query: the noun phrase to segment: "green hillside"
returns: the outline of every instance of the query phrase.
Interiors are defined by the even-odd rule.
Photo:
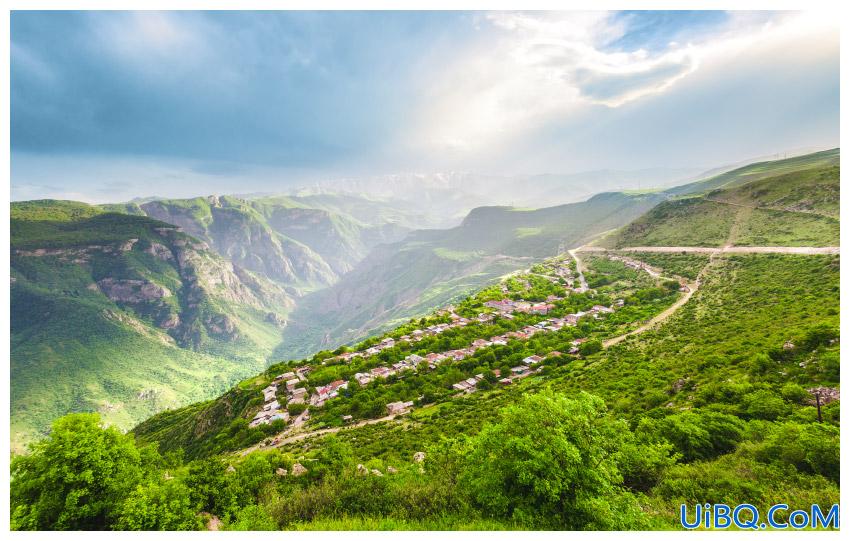
[[[667,195],[699,192],[699,195],[681,195],[662,203],[621,230],[599,242],[603,247],[647,246],[695,246],[718,247],[726,245],[739,246],[838,246],[840,234],[838,215],[840,197],[838,149],[792,159],[756,164],[733,171],[699,184],[699,189],[669,189]]]
[[[281,328],[292,301],[279,286],[230,264],[209,251],[204,244],[169,225],[144,217],[112,213],[80,203],[53,201],[35,201],[11,205],[11,376],[12,440],[14,448],[45,434],[53,418],[72,411],[100,411],[106,421],[126,429],[157,411],[215,395],[241,377],[259,369],[280,340]]]
[[[273,445],[280,424],[248,429],[247,421],[263,402],[260,392],[279,372],[310,364],[308,389],[416,354],[447,350],[476,337],[486,338],[534,320],[477,324],[430,339],[385,350],[374,361],[339,362],[328,351],[293,365],[274,366],[217,399],[155,416],[135,429],[138,443],[157,442],[162,450],[181,449],[193,460],[186,471],[186,483],[198,483],[201,463],[223,476],[228,463],[236,467],[232,483],[248,474],[268,479],[263,497],[246,495],[236,505],[217,499],[203,508],[236,523],[254,512],[273,527],[303,529],[483,527],[488,528],[623,528],[678,529],[678,506],[712,500],[770,506],[778,499],[805,510],[816,502],[825,509],[838,500],[838,401],[824,407],[820,424],[808,388],[837,388],[839,383],[838,306],[839,268],[837,256],[736,255],[713,258],[696,255],[630,253],[671,274],[694,276],[703,269],[704,284],[684,307],[657,329],[644,332],[606,350],[567,354],[576,337],[602,338],[619,334],[670,304],[674,297],[647,294],[661,283],[604,255],[587,257],[589,277],[596,289],[587,294],[573,294],[555,304],[570,312],[587,304],[626,298],[626,306],[605,318],[523,341],[482,348],[469,358],[350,388],[323,407],[313,409],[307,429],[317,435]],[[590,426],[592,431],[616,430],[606,437],[611,450],[597,458],[618,473],[599,497],[619,512],[613,515],[558,515],[573,504],[561,500],[546,512],[542,502],[500,475],[511,475],[513,464],[545,464],[559,452],[547,438],[558,415],[541,420],[550,428],[537,432],[535,413],[554,400],[567,408],[590,407],[582,392],[598,396],[604,410]],[[472,374],[506,370],[532,353],[543,357],[542,368],[508,386],[484,383],[472,394],[457,394],[450,385]],[[353,415],[354,421],[384,415],[384,405],[395,400],[413,400],[413,411],[403,417],[350,427],[332,435],[321,431],[342,425],[341,415]],[[513,299],[547,294],[549,286],[528,274],[504,282]],[[502,296],[494,286],[455,306],[456,313],[470,317],[484,309],[483,301]],[[438,312],[426,320],[413,321],[387,335],[394,338],[448,319]],[[274,476],[275,468],[293,469],[295,463],[306,465],[307,473],[299,478]],[[550,467],[527,474],[551,485],[562,477]],[[425,451],[424,471],[411,457]],[[373,338],[352,349],[361,351],[379,342]],[[558,260],[532,270],[545,275]],[[504,499],[506,507],[490,505],[495,494]],[[383,474],[362,474],[359,464]],[[250,455],[230,452],[250,446]],[[414,507],[398,503],[416,497]],[[535,437],[534,455],[526,438]],[[268,499],[269,489],[281,497]]]
[[[755,163],[739,168],[702,180],[665,190],[665,194],[678,195],[704,193],[716,189],[729,188],[771,177],[792,173],[798,173],[813,169],[826,169],[839,166],[840,162],[840,149],[837,148],[785,159],[769,161]]]
[[[300,299],[296,310],[280,284],[227,262],[186,229],[223,223],[218,204],[280,236],[272,221],[320,247],[323,230],[352,240],[363,223],[349,217],[324,230],[314,208],[288,202],[183,201],[168,212],[188,217],[184,231],[143,216],[123,215],[71,202],[28,202],[12,207],[12,418],[13,444],[47,435],[12,463],[11,520],[12,529],[410,529],[678,530],[680,505],[749,503],[764,511],[779,501],[794,509],[830,508],[840,500],[840,256],[756,252],[616,250],[641,246],[838,246],[838,184],[837,151],[746,168],[697,194],[603,194],[583,203],[536,210],[490,207],[475,209],[456,229],[415,231],[399,242],[378,245],[334,286]],[[125,435],[99,425],[103,419],[122,427],[154,412]],[[611,249],[563,252],[600,238]],[[46,422],[70,410],[99,413],[59,418],[48,433]],[[73,495],[82,490],[91,505],[79,506]],[[66,472],[93,471],[81,480]]]
[[[424,230],[412,232],[402,242],[378,246],[356,267],[330,288],[316,292],[301,299],[285,332],[285,340],[274,356],[280,359],[296,358],[315,350],[316,346],[332,348],[357,339],[367,333],[389,328],[411,317],[466,295],[503,275],[530,266],[533,262],[557,253],[559,248],[579,246],[604,231],[618,227],[639,216],[663,199],[657,194],[628,195],[620,193],[599,194],[585,202],[531,210],[502,207],[484,207],[473,209],[459,226],[445,230]]]

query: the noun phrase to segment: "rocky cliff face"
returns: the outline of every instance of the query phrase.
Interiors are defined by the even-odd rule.
[[[381,243],[399,241],[409,229],[393,223],[365,224],[348,216],[324,209],[299,206],[288,199],[244,200],[233,197],[210,196],[205,198],[154,201],[141,205],[141,210],[151,217],[180,227],[183,231],[204,241],[217,253],[240,267],[262,275],[280,284],[303,290],[321,289],[333,284],[365,257],[371,248]]]
[[[11,258],[13,413],[13,441],[17,448],[46,430],[53,419],[71,411],[100,411],[108,422],[127,428],[160,409],[210,397],[263,365],[281,339],[294,298],[283,286],[220,256],[204,241],[191,236],[183,228],[142,217],[92,211],[63,217],[52,202],[32,202],[19,209],[13,205]],[[43,384],[49,374],[50,385]]]
[[[197,201],[193,206],[187,206],[185,201],[157,201],[144,204],[140,207],[148,215],[156,219],[179,226],[186,232],[206,242],[215,252],[241,267],[263,275],[282,284],[312,287],[322,287],[334,282],[338,276],[321,257],[314,253],[309,247],[284,236],[272,228],[244,202],[235,199],[211,196],[206,198],[188,201]]]

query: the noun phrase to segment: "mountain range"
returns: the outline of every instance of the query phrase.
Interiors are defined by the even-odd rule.
[[[298,358],[322,349],[331,349],[383,331],[464,296],[503,276],[610,233],[600,244],[622,247],[640,236],[646,243],[670,243],[672,231],[697,231],[700,239],[676,238],[677,244],[722,245],[733,226],[742,243],[769,244],[779,222],[788,230],[776,243],[837,245],[837,150],[749,166],[682,186],[655,191],[602,193],[581,202],[537,209],[496,206],[474,208],[453,228],[432,213],[433,204],[336,193],[319,193],[284,196],[213,196],[183,200],[158,199],[97,206],[61,201],[18,202],[12,204],[12,438],[15,449],[45,434],[51,419],[69,411],[99,411],[106,421],[127,429],[156,411],[212,397],[269,363]],[[55,376],[45,385],[45,372]]]

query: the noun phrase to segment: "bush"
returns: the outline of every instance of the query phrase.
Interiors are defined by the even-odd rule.
[[[744,424],[741,420],[733,416],[716,412],[695,410],[674,414],[657,421],[647,419],[643,421],[639,427],[638,431],[650,431],[672,443],[686,462],[702,459],[712,458],[734,450],[737,443],[742,439]]]
[[[257,505],[249,505],[240,509],[236,514],[234,519],[225,524],[222,529],[232,531],[274,531],[278,530],[278,526],[275,520],[268,514],[264,508]]]
[[[782,463],[792,465],[800,472],[819,474],[840,484],[840,445],[839,428],[821,423],[802,424],[791,422],[781,425],[756,448],[755,455],[762,462]]]
[[[583,356],[588,356],[598,352],[602,350],[602,343],[598,340],[589,340],[579,345],[579,353]]]
[[[177,480],[168,480],[161,482],[151,482],[147,484],[137,486],[122,504],[120,514],[114,529],[127,530],[157,530],[164,531],[187,530],[199,530],[202,526],[202,521],[191,504],[188,488],[181,482]]]
[[[743,397],[744,414],[749,418],[768,420],[774,420],[787,413],[788,408],[782,398],[771,391],[767,390],[759,390],[748,394]]]

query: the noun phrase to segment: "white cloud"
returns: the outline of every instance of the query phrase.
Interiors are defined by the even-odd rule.
[[[719,63],[763,42],[811,37],[813,28],[824,21],[804,12],[767,16],[763,13],[737,13],[730,16],[729,21],[707,33],[691,35],[694,41],[672,41],[656,51],[639,48],[629,50],[607,47],[628,33],[628,19],[601,12],[566,12],[562,13],[496,13],[487,15],[482,39],[469,51],[461,52],[433,83],[421,120],[419,145],[452,155],[480,152],[497,153],[516,139],[558,118],[563,118],[598,107],[617,108],[670,90],[680,81],[700,70],[704,62]]]

